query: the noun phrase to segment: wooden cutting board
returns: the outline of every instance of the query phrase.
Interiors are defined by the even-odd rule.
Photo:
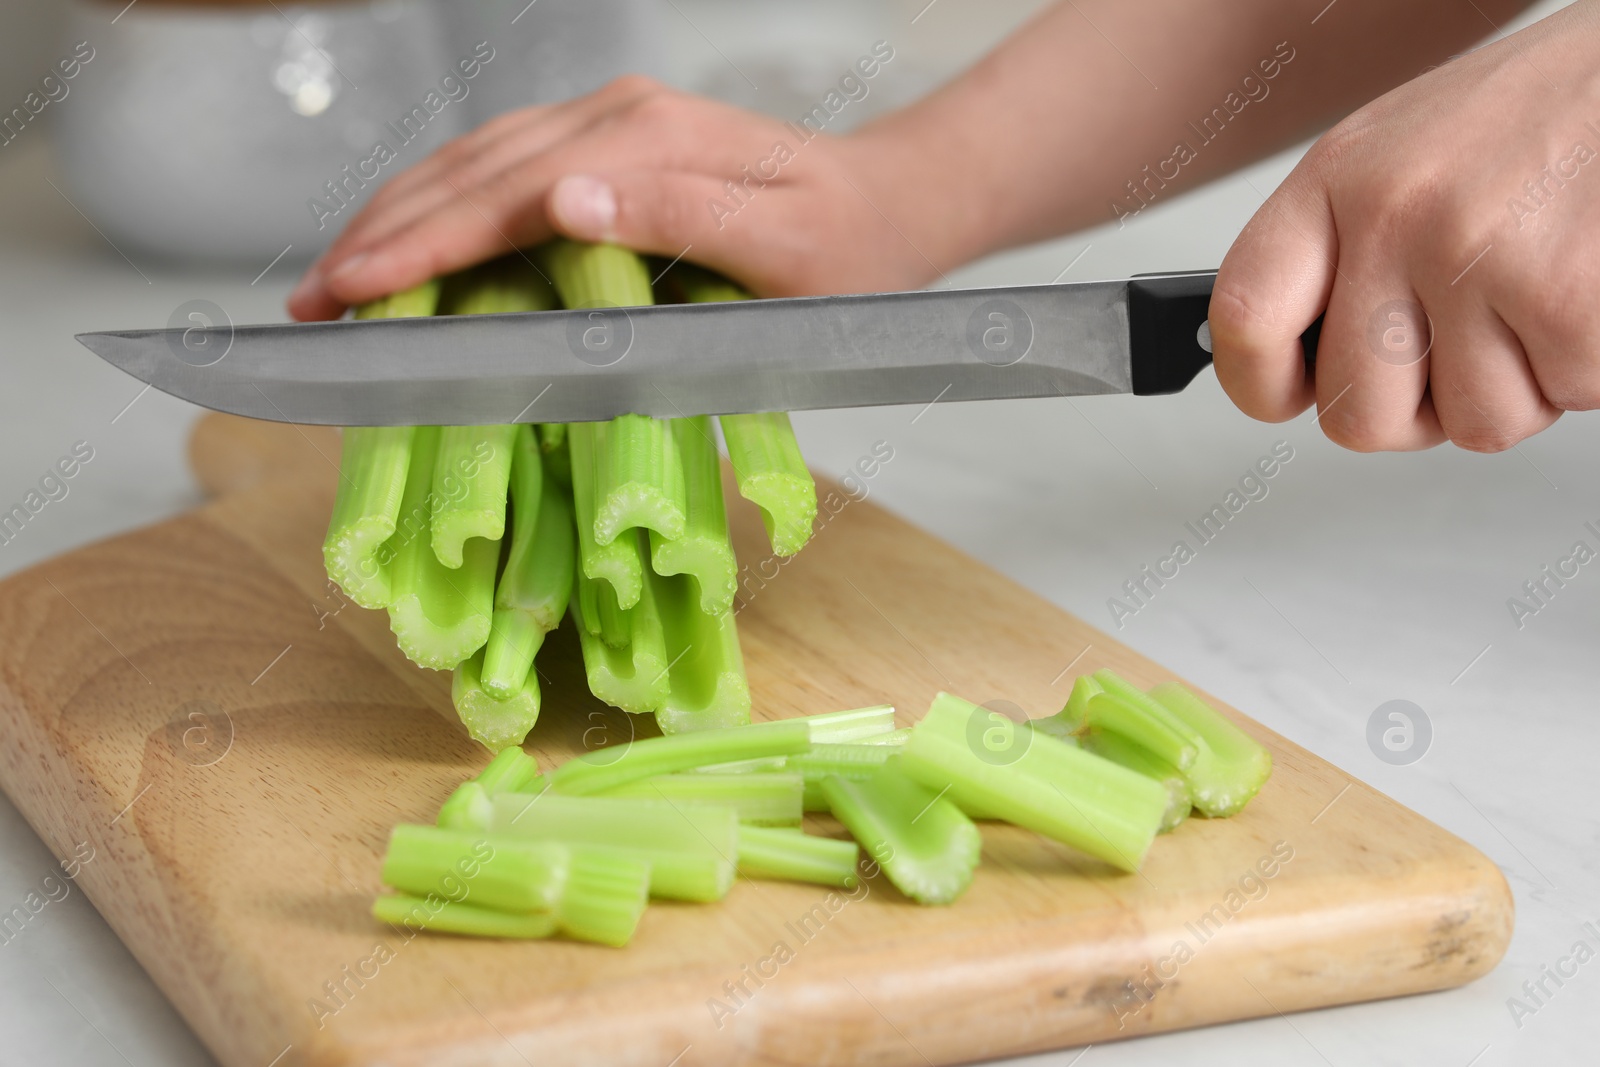
[[[411,667],[396,650],[383,614],[343,606],[323,578],[319,548],[337,474],[334,432],[209,416],[192,438],[193,465],[214,500],[193,513],[72,552],[0,582],[0,778],[7,793],[59,857],[92,847],[77,881],[218,1058],[229,1067],[302,1064],[467,1065],[947,1064],[1453,986],[1489,971],[1512,933],[1513,901],[1496,865],[1459,839],[1248,719],[1238,720],[1272,750],[1277,772],[1244,814],[1227,822],[1193,819],[1156,843],[1141,874],[1127,875],[1021,830],[984,824],[984,861],[968,894],[947,909],[912,906],[880,877],[852,897],[811,886],[741,880],[723,905],[652,904],[631,947],[473,941],[429,934],[407,939],[367,915],[390,825],[431,819],[448,790],[486,760],[453,719],[446,676]],[[909,725],[942,688],[981,702],[1006,700],[1035,716],[1058,710],[1074,674],[1109,666],[1144,687],[1173,675],[888,512],[824,485],[824,518],[811,546],[781,567],[769,561],[757,514],[740,500],[733,517],[738,554],[757,576],[746,582],[739,625],[759,718],[893,701]],[[589,698],[569,633],[540,655],[546,707],[528,746],[543,766],[629,732],[628,717]]]

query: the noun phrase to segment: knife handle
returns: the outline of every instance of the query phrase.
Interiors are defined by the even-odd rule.
[[[1129,329],[1133,391],[1138,396],[1181,392],[1212,360],[1208,313],[1216,271],[1194,271],[1136,275],[1128,284]],[[1301,336],[1308,374],[1312,372],[1323,319],[1320,315]]]

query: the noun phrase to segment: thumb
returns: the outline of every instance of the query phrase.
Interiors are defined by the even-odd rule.
[[[1319,182],[1298,168],[1263,204],[1236,239],[1219,270],[1209,310],[1216,374],[1227,395],[1246,414],[1263,421],[1278,422],[1292,418],[1311,403],[1315,393],[1304,363],[1300,335],[1326,308],[1337,272],[1339,248],[1332,214]]]
[[[556,231],[575,240],[613,242],[639,252],[675,258],[692,249],[690,260],[751,283],[749,263],[761,261],[753,255],[758,243],[751,220],[734,220],[741,205],[729,198],[723,182],[709,176],[684,172],[651,170],[621,172],[602,175],[568,175],[552,186],[547,202],[549,222]]]

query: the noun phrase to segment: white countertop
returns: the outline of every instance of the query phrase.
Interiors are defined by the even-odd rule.
[[[1600,734],[1592,662],[1600,635],[1600,570],[1586,567],[1519,631],[1506,602],[1581,539],[1600,547],[1583,523],[1600,519],[1600,415],[1570,415],[1541,436],[1497,457],[1440,449],[1417,455],[1354,456],[1327,444],[1307,415],[1282,427],[1257,424],[1236,413],[1208,373],[1180,396],[933,406],[914,421],[916,409],[867,409],[796,416],[806,455],[821,470],[842,473],[881,438],[896,456],[871,483],[872,496],[1473,843],[1501,865],[1517,897],[1517,929],[1507,957],[1489,977],[1451,992],[1240,1023],[1037,1057],[1018,1064],[1237,1064],[1241,1058],[1284,1064],[1554,1064],[1592,1062],[1600,1035],[1600,963],[1587,964],[1519,1027],[1506,1001],[1584,938],[1583,921],[1600,921],[1600,812],[1584,805]],[[136,399],[140,387],[72,342],[74,331],[162,323],[177,304],[197,296],[216,301],[238,322],[276,320],[295,272],[174,268],[125,261],[49,186],[53,164],[41,140],[0,154],[0,511],[17,501],[78,440],[92,445],[96,458],[0,554],[0,574],[195,504],[181,446],[196,410],[153,391]],[[0,1064],[207,1064],[209,1056],[81,893],[73,891],[0,946]],[[1216,264],[1247,215],[1293,161],[1286,156],[1186,200],[1150,210],[1122,232],[1107,228],[955,273],[956,284],[1051,281],[1087,246],[1067,280]],[[1127,578],[1155,559],[1280,439],[1295,456],[1244,511],[1119,632],[1105,605]],[[0,912],[20,903],[58,864],[9,803],[0,799]],[[1410,766],[1383,763],[1367,745],[1368,716],[1394,698],[1422,707],[1433,727],[1431,748]]]

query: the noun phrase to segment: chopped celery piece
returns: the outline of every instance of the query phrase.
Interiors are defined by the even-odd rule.
[[[441,807],[437,822],[438,827],[453,830],[480,833],[487,833],[492,817],[492,806],[489,792],[478,781],[466,781],[454,791]],[[521,751],[517,749],[507,749],[503,752]]]
[[[578,538],[578,558],[580,571],[588,579],[609,582],[620,608],[631,608],[639,601],[643,580],[643,563],[631,537],[619,537],[605,545],[598,544],[594,535],[598,488],[597,458],[609,429],[606,423],[576,423],[570,425],[567,436],[570,453],[575,524]],[[591,634],[599,634],[599,620],[596,614],[591,625],[585,624]]]
[[[1087,699],[1085,723],[1089,728],[1119,734],[1181,770],[1187,770],[1199,756],[1200,737],[1189,725],[1161,704],[1109,670],[1100,670],[1092,676],[1102,689]]]
[[[631,608],[625,609],[618,604],[612,586],[603,582],[585,582],[584,586],[593,596],[593,610],[597,613],[599,637],[610,647],[616,649],[626,649],[633,642],[631,613],[640,607],[637,603]]]
[[[731,609],[737,587],[737,564],[729,535],[723,493],[719,453],[713,440],[709,416],[670,420],[670,426],[682,467],[685,494],[684,530],[671,540],[652,528],[649,535],[652,568],[660,575],[686,574],[694,577],[701,611],[709,615],[721,615]]]
[[[894,764],[886,764],[870,777],[858,780],[830,776],[820,785],[832,811],[903,894],[921,904],[949,904],[959,897],[969,885],[980,856],[981,838],[975,824],[947,798],[905,775]]]
[[[463,565],[465,543],[474,537],[497,542],[503,536],[507,494],[512,462],[512,445],[519,428],[513,425],[488,425],[484,426],[449,426],[440,428],[440,438],[433,471],[435,502],[431,519],[431,545],[437,557],[445,566],[455,570]]]
[[[561,931],[571,938],[619,947],[626,945],[633,935],[647,905],[651,881],[651,866],[648,857],[627,852],[579,845],[572,848],[567,881],[557,911]]]
[[[487,691],[480,681],[485,651],[480,650],[456,666],[452,681],[452,701],[460,719],[472,737],[489,749],[496,752],[521,744],[538,719],[541,697],[537,674],[530,670],[524,676],[518,689],[507,699],[501,699]]]
[[[860,878],[855,869],[859,852],[856,842],[741,824],[739,828],[737,862],[739,873],[752,877],[798,881],[844,888],[852,888]]]
[[[688,576],[661,576],[651,571],[644,576],[649,598],[655,606],[665,642],[667,691],[656,713],[656,722],[665,735],[744,725],[750,721],[751,698],[738,639],[735,616],[730,612],[713,617],[701,611]]]
[[[392,831],[380,876],[386,885],[412,895],[436,894],[483,907],[512,912],[553,911],[559,903],[568,877],[570,851],[560,843],[504,838],[423,825],[399,824]]]
[[[911,732],[911,727],[905,727],[892,730],[882,733],[860,738],[849,743],[863,745],[896,747],[902,745],[909,739]]]
[[[551,790],[568,795],[595,794],[631,781],[708,765],[775,756],[786,756],[808,750],[810,733],[804,721],[789,719],[638,740],[593,751],[568,761],[547,776]]]
[[[704,804],[734,809],[741,823],[766,826],[797,826],[802,818],[803,779],[798,773],[710,774],[679,772],[636,780],[608,789],[597,795],[663,801],[679,804]]]
[[[624,414],[612,420],[603,434],[596,438],[594,539],[599,546],[609,544],[630,528],[645,528],[671,540],[683,535],[686,523],[686,486],[675,434],[667,421],[636,414]]]
[[[578,573],[573,607],[578,617],[577,630],[590,691],[599,699],[634,714],[657,712],[666,699],[669,686],[669,663],[662,623],[651,586],[643,586],[639,600],[625,615],[628,640],[617,648],[603,639],[600,622],[593,616],[591,606],[606,591],[593,588],[602,585]],[[629,538],[637,544],[636,535]]]
[[[781,556],[793,555],[809,540],[817,511],[816,486],[801,454],[787,412],[723,415],[719,419],[741,496],[759,505],[773,552]]]
[[[1251,800],[1270,776],[1272,768],[1271,755],[1265,748],[1180,684],[1164,683],[1153,688],[1149,695],[1198,734],[1201,739],[1201,755],[1186,774],[1195,807],[1208,816],[1224,817],[1236,814]]]
[[[545,423],[537,425],[537,434],[541,453],[547,454],[555,452],[565,447],[567,426],[563,423]]]
[[[613,244],[591,244],[558,238],[541,246],[537,254],[566,308],[597,308],[650,305],[654,302],[649,273],[644,261],[634,252]]]
[[[539,795],[503,794],[493,799],[494,812],[491,827],[494,839],[505,836],[529,840],[554,841],[590,849],[617,852],[647,861],[650,868],[650,895],[661,898],[700,901],[721,900],[733,883],[737,853],[737,818],[732,809],[690,804],[678,806],[667,802],[596,796],[565,796],[548,789]]]
[[[556,931],[558,918],[551,912],[516,914],[454,902],[432,895],[425,898],[401,894],[380,896],[373,902],[372,913],[376,919],[396,926],[418,931],[426,930],[482,937],[516,939],[541,939],[551,937]]]
[[[439,313],[449,315],[486,314],[550,310],[558,305],[557,295],[548,280],[519,254],[506,256],[460,272],[445,280],[439,305]]]
[[[774,756],[707,765],[690,769],[694,773],[742,775],[759,772],[784,772],[789,757],[781,756]]]
[[[413,427],[352,427],[344,429],[338,489],[323,549],[326,572],[355,603],[368,609],[387,608],[391,600],[390,561],[380,549],[396,530],[409,469],[414,433]]]
[[[490,796],[505,792],[525,792],[539,776],[537,761],[520,748],[509,748],[498,753],[471,781],[479,784]]]
[[[576,545],[570,501],[565,492],[542,474],[542,464],[531,427],[521,428],[514,446],[511,489],[512,501],[512,542],[496,588],[494,615],[484,657],[482,685],[496,699],[508,699],[530,675],[533,661],[547,633],[557,628],[572,596]]]
[[[857,743],[813,743],[809,751],[785,758],[786,770],[800,773],[804,783],[802,801],[805,811],[827,811],[830,807],[821,786],[824,779],[835,776],[858,780],[871,776],[886,763],[896,750],[892,746]]]
[[[418,427],[415,433],[412,462],[402,505],[402,522],[385,547],[393,553],[391,576],[393,597],[389,610],[391,627],[403,652],[416,663],[432,669],[449,670],[483,646],[488,637],[492,615],[494,582],[500,542],[474,539],[467,544],[462,568],[452,571],[437,560],[428,539],[433,496],[432,473],[440,434],[439,427]]]
[[[673,301],[693,303],[706,302],[717,302],[749,299],[751,295],[741,287],[716,272],[680,261],[672,266],[666,273],[662,288]]]
[[[411,289],[402,291],[358,307],[353,314],[355,319],[424,317],[433,315],[438,307],[441,287],[438,280],[431,280]]]
[[[1103,686],[1091,675],[1080,675],[1075,680],[1069,698],[1061,711],[1053,715],[1029,720],[1028,724],[1032,729],[1065,740],[1073,739],[1087,729],[1088,701],[1091,697],[1103,691]]]
[[[1082,736],[1079,742],[1085,750],[1158,781],[1166,791],[1168,800],[1158,833],[1168,833],[1188,818],[1193,805],[1190,789],[1181,771],[1118,734],[1091,730]]]
[[[990,713],[949,693],[940,693],[899,754],[900,765],[907,774],[935,790],[948,788],[952,799],[1077,848],[1125,870],[1137,870],[1161,823],[1168,801],[1167,792],[1158,782],[1040,732],[1028,731],[1028,742],[1009,763],[999,764],[983,759],[968,740],[968,727],[974,716]]]
[[[894,730],[894,708],[891,704],[872,706],[803,716],[803,720],[809,725],[813,744],[871,743]]]

